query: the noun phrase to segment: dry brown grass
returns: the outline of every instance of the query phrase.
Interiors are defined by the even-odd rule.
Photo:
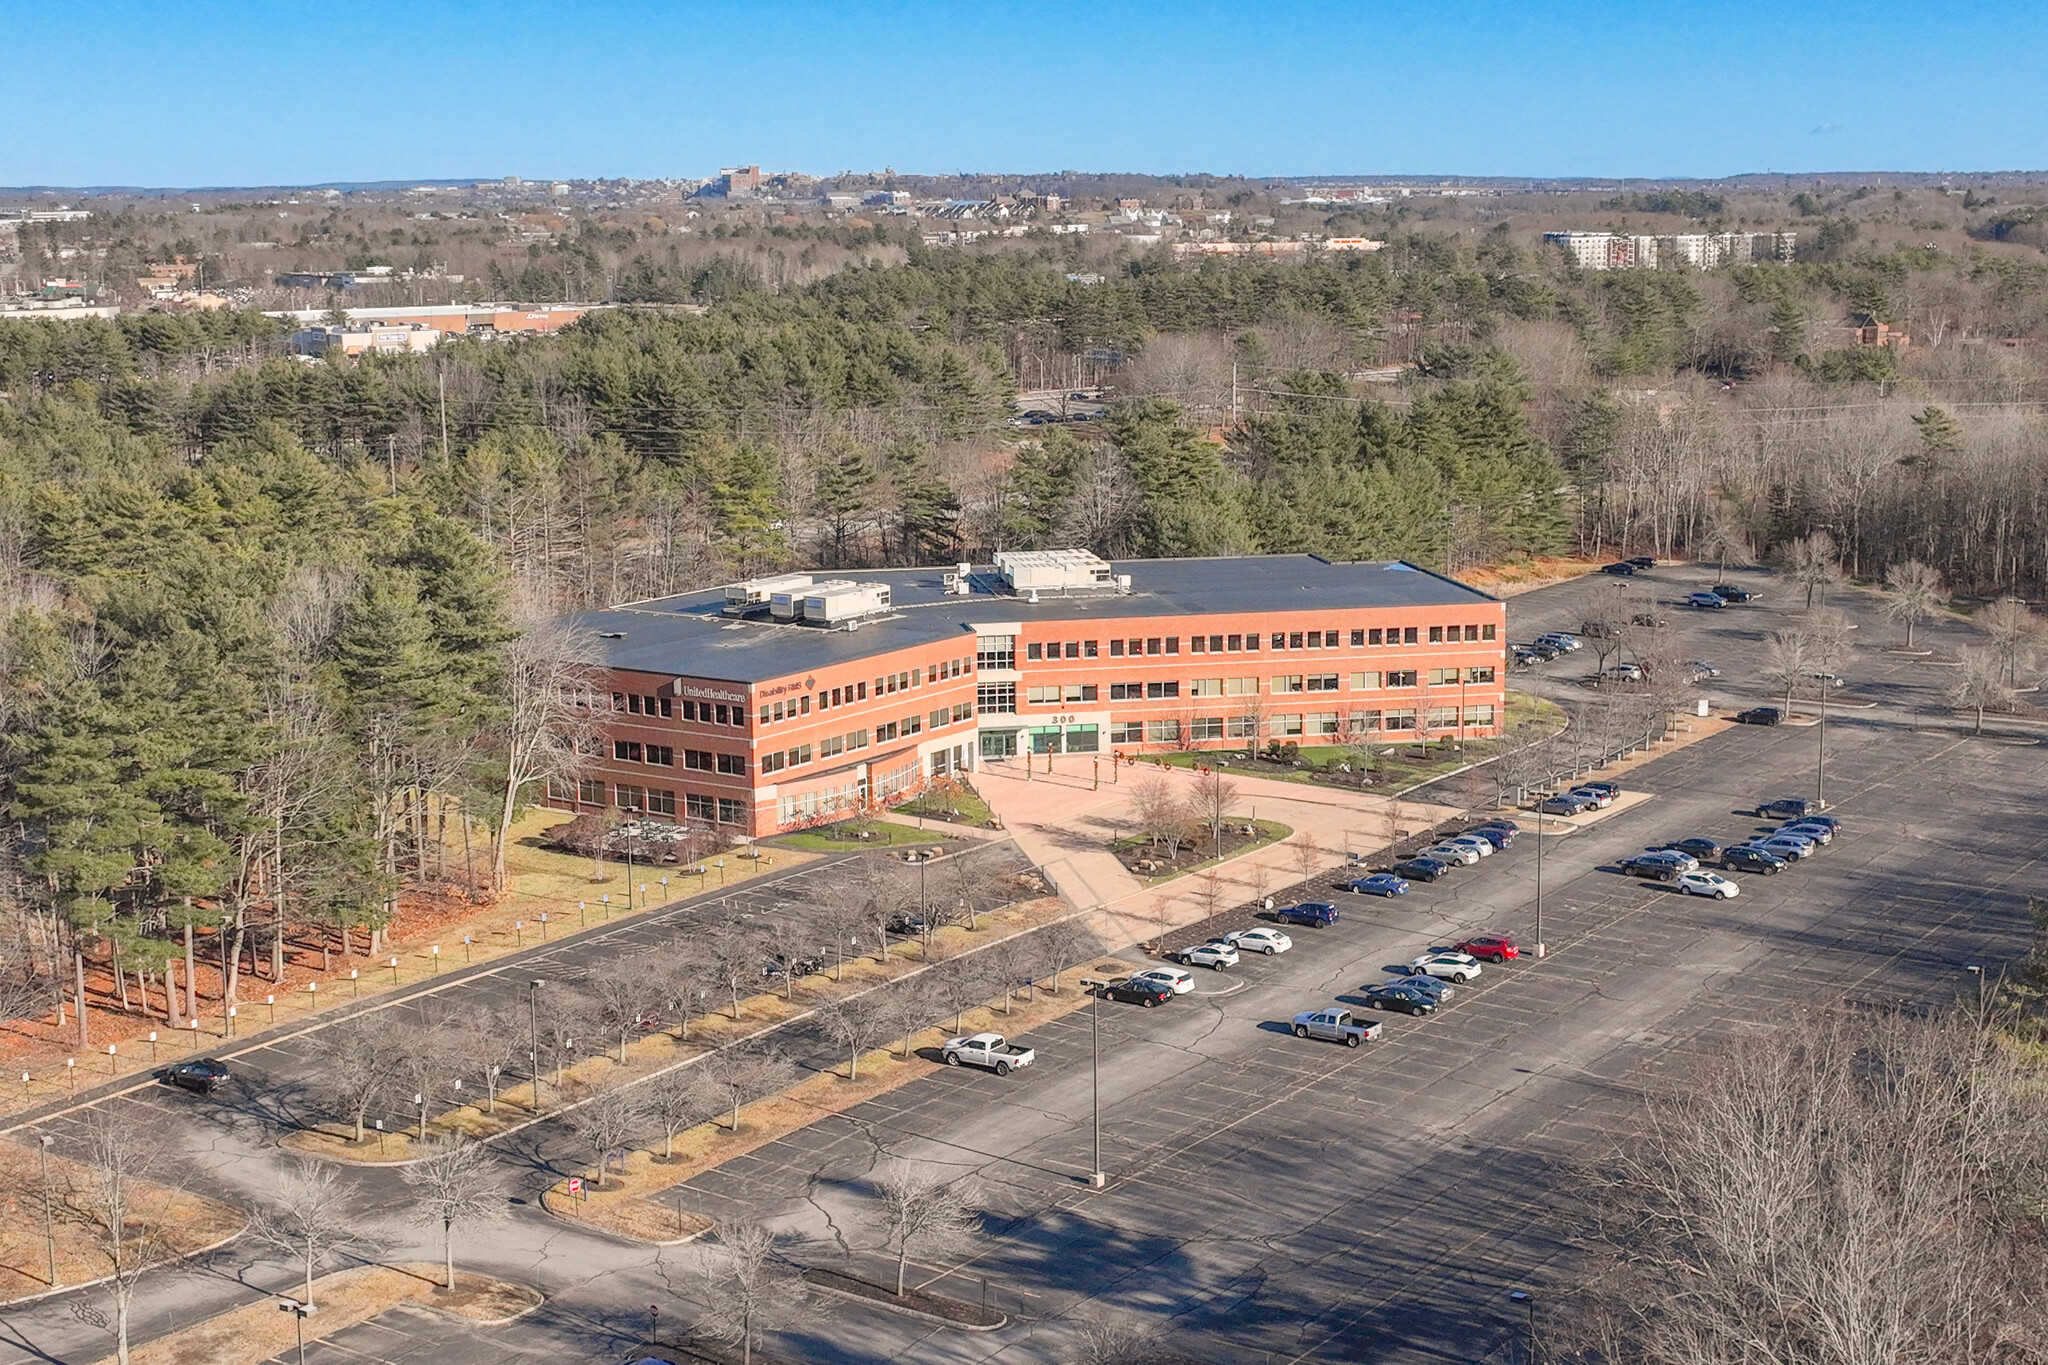
[[[403,1302],[419,1302],[482,1323],[502,1323],[539,1304],[543,1297],[533,1290],[459,1272],[453,1296],[440,1287],[440,1268],[432,1265],[365,1266],[321,1277],[314,1282],[314,1297],[320,1311],[305,1319],[306,1340],[318,1340],[372,1318]],[[132,1365],[251,1365],[292,1351],[297,1339],[293,1315],[279,1311],[275,1301],[268,1299],[220,1315],[132,1349]],[[96,1365],[111,1365],[111,1355]]]
[[[833,1113],[838,1113],[931,1073],[942,1065],[918,1054],[933,1049],[953,1032],[933,1027],[910,1038],[907,1057],[890,1048],[863,1055],[855,1082],[836,1072],[814,1075],[783,1092],[746,1105],[737,1135],[728,1128],[729,1118],[699,1126],[677,1136],[672,1160],[664,1161],[648,1150],[629,1153],[623,1175],[614,1168],[602,1190],[586,1183],[587,1198],[570,1199],[566,1179],[548,1188],[542,1200],[548,1211],[646,1241],[669,1242],[702,1232],[710,1222],[687,1215],[679,1230],[678,1211],[650,1201],[652,1197]],[[1029,1002],[1011,999],[1009,1013],[992,1004],[967,1011],[964,1032],[992,1031],[1017,1036],[1085,1006],[1091,997],[1070,983],[1057,995],[1040,992]]]
[[[0,1203],[0,1303],[49,1291],[48,1245],[44,1235],[43,1185],[36,1152],[12,1143],[0,1143],[0,1189],[7,1191]],[[169,1228],[173,1254],[187,1255],[233,1237],[247,1221],[242,1214],[228,1206],[185,1192],[151,1184],[136,1201],[136,1221]],[[48,1160],[59,1285],[84,1284],[111,1274],[111,1267],[96,1247],[89,1228],[66,1208],[86,1184],[89,1172],[80,1164],[52,1155]]]

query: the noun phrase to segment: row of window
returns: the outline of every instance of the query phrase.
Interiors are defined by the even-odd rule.
[[[709,724],[744,727],[747,721],[744,706],[680,699],[632,694],[612,693],[611,700],[613,711],[663,718],[673,718],[676,707],[680,705],[683,720]]]
[[[644,763],[655,766],[675,767],[676,753],[673,747],[615,738],[611,743],[614,761]],[[683,766],[692,770],[744,777],[748,772],[746,755],[686,749],[683,753]]]
[[[610,789],[609,795],[619,809],[639,814],[674,818],[677,813],[676,793],[672,789],[648,788],[620,782]],[[748,803],[742,799],[685,793],[684,815],[688,818],[720,823],[745,824],[748,818]],[[607,804],[607,784],[600,780],[586,779],[572,785],[563,781],[550,781],[550,797],[566,802],[573,800],[581,805],[602,806]]]
[[[1371,691],[1421,686],[1422,675],[1416,670],[1356,671],[1347,675],[1350,691]],[[1183,695],[1180,680],[1109,683],[1108,701],[1177,699]],[[1097,684],[1027,686],[1026,701],[1034,705],[1058,705],[1097,701],[1099,693]],[[1275,675],[1267,684],[1274,694],[1344,691],[1345,675],[1328,673],[1311,675]],[[1194,697],[1246,696],[1259,693],[1262,680],[1253,676],[1188,680],[1186,695]],[[1494,682],[1497,673],[1494,665],[1466,668],[1437,668],[1426,671],[1429,686]],[[1015,685],[989,684],[988,690]]]
[[[1383,731],[1416,731],[1418,713],[1414,708],[1350,712],[1348,716],[1337,713],[1278,714],[1265,718],[1264,736],[1279,739],[1332,739],[1348,735],[1357,736]],[[1114,744],[1150,744],[1260,738],[1259,717],[1241,716],[1111,721],[1110,742]],[[1456,707],[1435,707],[1424,712],[1428,729],[1433,731],[1459,728],[1460,709]],[[1494,724],[1495,708],[1488,704],[1463,708],[1463,726],[1489,728]]]
[[[1274,632],[1263,639],[1273,651],[1329,649],[1345,647],[1347,633],[1338,629]],[[1176,656],[1182,652],[1181,636],[1112,638],[1108,643],[1109,657]],[[1260,652],[1263,636],[1257,633],[1197,635],[1187,640],[1189,654]],[[1423,627],[1363,628],[1348,631],[1348,645],[1353,648],[1423,643]],[[1097,640],[1026,644],[1025,654],[1027,662],[1099,657]],[[1497,637],[1497,623],[1429,626],[1425,638],[1431,643],[1494,641]],[[1015,667],[1014,638],[1006,637],[983,637],[981,662],[983,667]]]
[[[871,695],[878,698],[963,676],[973,669],[973,661],[962,657],[930,664],[922,669],[908,669],[875,678],[871,684],[865,681],[818,691],[815,708],[821,712],[852,703],[866,701]],[[811,714],[813,702],[811,695],[807,693],[783,701],[763,702],[757,714],[761,724],[767,725]]]

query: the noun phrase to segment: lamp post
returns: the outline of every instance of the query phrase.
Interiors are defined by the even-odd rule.
[[[48,1134],[41,1134],[38,1151],[43,1195],[43,1216],[48,1264],[48,1282],[52,1289],[59,1288],[57,1250],[54,1235],[53,1196],[48,1173],[47,1159],[49,1147],[54,1141],[54,1137]]]
[[[541,1082],[538,1061],[537,992],[546,984],[543,979],[531,979],[529,983],[529,1005],[531,1036],[531,1050],[530,1055],[533,1084],[532,1105],[534,1112],[538,1113]]]
[[[304,1319],[317,1311],[315,1305],[287,1299],[278,1305],[279,1311],[291,1313],[295,1320],[298,1365],[305,1365],[305,1346],[303,1330]]]
[[[349,976],[352,1000],[359,996],[359,969],[351,968]]]
[[[725,870],[725,861],[722,857],[715,860],[715,865],[720,874],[721,884],[722,888],[725,884],[726,877]]]
[[[1543,854],[1542,822],[1543,818],[1542,800],[1539,799],[1535,814],[1534,827],[1536,846],[1536,897],[1535,954],[1540,960],[1545,954],[1543,935],[1543,884],[1542,880]]]
[[[1534,1299],[1532,1293],[1518,1289],[1510,1292],[1510,1300],[1524,1306],[1527,1311],[1529,1334],[1529,1353],[1531,1362],[1536,1362],[1538,1347],[1534,1311]]]
[[[1102,1168],[1099,1075],[1099,1010],[1101,993],[1098,989],[1092,997],[1090,1011],[1091,1035],[1091,1093],[1093,1112],[1093,1170],[1090,1177],[1091,1186],[1100,1189],[1106,1185],[1106,1176]]]
[[[1966,972],[1972,975],[1976,980],[1978,1001],[1978,1012],[1981,1020],[1985,1005],[1985,985],[1986,975],[1982,966],[1978,964],[1968,964],[1965,968]]]

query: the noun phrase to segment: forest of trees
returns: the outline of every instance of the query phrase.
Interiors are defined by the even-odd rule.
[[[1371,256],[1181,265],[1162,252],[1133,256],[1100,284],[1074,279],[1057,250],[913,251],[907,264],[852,267],[802,289],[773,292],[739,262],[678,277],[647,261],[646,291],[706,308],[600,311],[559,336],[492,342],[456,338],[425,355],[309,365],[280,355],[280,324],[243,313],[0,325],[0,765],[9,989],[42,990],[75,942],[150,977],[182,949],[184,923],[211,916],[252,962],[288,921],[335,933],[381,928],[406,881],[428,880],[451,799],[492,827],[534,793],[507,779],[509,751],[532,743],[521,626],[568,609],[692,588],[787,564],[845,567],[983,559],[998,549],[1081,544],[1113,557],[1306,550],[1336,558],[1399,556],[1446,568],[1569,551],[1758,556],[1826,531],[1852,574],[1873,578],[1912,558],[1964,593],[2048,591],[2048,466],[2034,338],[2048,298],[2048,267],[1909,250],[1742,271],[1582,276],[1496,232],[1402,236]],[[1008,424],[1015,393],[1080,365],[1114,388],[1106,421],[1024,430]],[[1912,351],[1842,347],[1831,328],[1865,314],[1914,332]],[[1363,371],[1396,364],[1400,383],[1364,383]]]

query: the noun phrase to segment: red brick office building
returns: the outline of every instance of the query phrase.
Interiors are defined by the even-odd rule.
[[[550,803],[565,808],[611,808],[759,836],[887,804],[917,791],[931,778],[1022,753],[1122,754],[1342,744],[1351,736],[1497,735],[1503,702],[1505,618],[1502,601],[1404,562],[1336,564],[1308,555],[1106,562],[1083,550],[1003,553],[994,565],[775,577],[585,614],[572,623],[596,678],[603,747],[580,782],[551,788]]]

